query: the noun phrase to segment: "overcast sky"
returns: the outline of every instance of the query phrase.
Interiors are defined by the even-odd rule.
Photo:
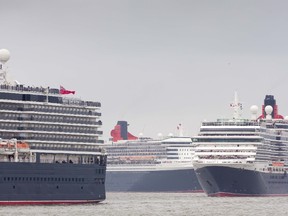
[[[145,136],[156,137],[160,131],[163,135],[177,132],[176,128],[179,123],[183,123],[185,135],[190,136],[197,133],[203,120],[215,120],[220,117],[232,117],[229,106],[236,90],[243,104],[245,117],[250,117],[249,108],[254,104],[260,107],[266,94],[274,94],[279,106],[279,114],[288,115],[288,24],[288,1],[246,0],[225,1],[205,0],[70,0],[0,0],[0,47],[10,50],[9,72],[18,82],[28,85],[57,87],[61,85],[70,90],[75,90],[78,97],[87,100],[94,100],[102,103],[102,114],[104,141],[109,138],[111,130],[118,120],[127,120],[130,124],[129,131],[137,136],[141,131]]]

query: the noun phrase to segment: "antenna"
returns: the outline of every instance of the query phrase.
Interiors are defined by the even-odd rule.
[[[10,59],[10,52],[6,49],[1,49],[0,52],[0,82],[2,82],[4,84],[10,84],[8,80],[7,79],[7,72],[4,67],[6,62]]]
[[[239,102],[238,96],[237,92],[235,92],[234,97],[234,102],[230,103],[230,107],[232,107],[234,111],[233,114],[233,119],[237,119],[241,118],[242,113],[241,113],[243,106],[242,108],[242,103]]]

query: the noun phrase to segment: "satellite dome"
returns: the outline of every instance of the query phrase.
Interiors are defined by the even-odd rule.
[[[163,136],[162,133],[158,133],[158,137],[162,137]]]
[[[284,119],[287,120],[288,120],[288,116],[285,116]]]
[[[10,59],[10,52],[6,49],[1,49],[0,52],[0,62],[4,64],[5,63]]]
[[[169,133],[168,135],[169,137],[173,137],[173,133]]]
[[[265,107],[265,112],[269,115],[271,115],[273,110],[272,106],[269,105]]]
[[[254,105],[253,104],[250,108],[251,113],[253,114],[257,114],[258,110],[258,106]]]

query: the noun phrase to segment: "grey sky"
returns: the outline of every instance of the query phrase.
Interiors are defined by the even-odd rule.
[[[177,0],[173,1],[167,0],[49,0],[0,0],[0,48],[8,48],[11,53],[11,59],[8,64],[10,72],[16,80],[27,85],[58,87],[62,85],[68,89],[76,91],[77,95],[84,99],[101,101],[104,139],[108,138],[111,130],[118,120],[127,120],[130,124],[130,132],[136,135],[142,132],[147,136],[155,137],[160,132],[166,135],[171,132],[175,134],[177,124],[183,123],[185,135],[193,135],[197,133],[202,120],[214,120],[219,117],[229,117],[233,114],[228,105],[233,100],[234,90],[238,91],[240,99],[244,104],[244,116],[249,117],[249,108],[253,103],[260,107],[266,94],[274,94],[279,106],[279,114],[288,115],[287,77],[288,63],[288,1],[253,1]]]

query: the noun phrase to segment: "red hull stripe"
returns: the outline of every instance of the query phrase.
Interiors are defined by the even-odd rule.
[[[181,191],[177,191],[175,192],[183,193],[204,193],[204,191],[202,190],[179,190]],[[171,193],[172,193],[176,191],[171,191]]]
[[[46,205],[63,204],[78,204],[93,203],[97,203],[104,200],[40,200],[35,201],[33,200],[26,200],[22,201],[0,201],[0,205]]]
[[[208,196],[213,197],[273,197],[288,196],[288,194],[241,194],[235,193],[221,192],[217,192],[219,193],[208,194]]]
[[[130,192],[135,193],[133,192],[142,193],[204,193],[204,191],[202,190],[180,190],[178,191],[113,191],[113,193],[117,193]]]

